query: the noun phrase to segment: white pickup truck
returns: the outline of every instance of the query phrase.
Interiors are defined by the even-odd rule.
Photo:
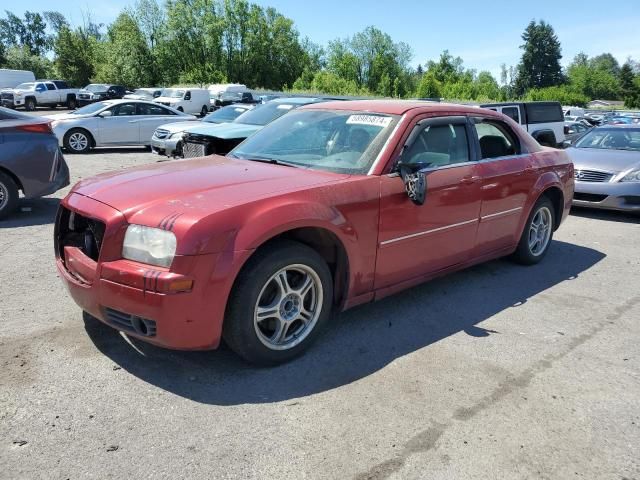
[[[555,147],[559,146],[565,141],[564,126],[564,116],[562,108],[559,102],[547,101],[537,101],[535,102],[511,102],[487,104],[480,105],[480,107],[489,109],[500,112],[508,116],[518,123],[536,139],[541,145]]]
[[[3,89],[0,93],[0,102],[2,106],[12,108],[23,107],[29,111],[35,110],[37,106],[46,106],[52,108],[63,105],[70,109],[75,109],[77,106],[77,97],[78,89],[73,89],[69,88],[66,82],[58,80],[35,80],[37,81],[23,83],[12,89]]]

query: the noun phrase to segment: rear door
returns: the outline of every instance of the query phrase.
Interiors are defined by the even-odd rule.
[[[403,151],[403,162],[430,163],[426,171],[427,185],[426,202],[420,206],[413,204],[405,192],[403,181],[397,173],[381,175],[381,195],[379,233],[379,246],[376,268],[375,288],[380,289],[423,276],[468,260],[474,247],[481,203],[479,175],[470,127],[465,116],[451,116],[424,119],[414,124],[413,130],[420,130],[409,137],[416,139]]]
[[[525,151],[516,132],[505,122],[498,119],[473,115],[472,120],[474,140],[480,153],[479,172],[481,179],[481,189],[482,203],[476,243],[476,256],[487,254],[513,245],[517,242],[519,221],[524,213],[523,209],[537,177],[533,167],[531,155]]]
[[[137,114],[136,121],[138,125],[140,138],[140,142],[146,145],[150,143],[153,133],[158,126],[174,121],[178,118],[172,111],[160,105],[148,103],[137,103]]]

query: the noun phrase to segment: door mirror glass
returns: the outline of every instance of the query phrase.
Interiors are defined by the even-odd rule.
[[[412,202],[417,205],[423,205],[425,202],[427,187],[427,179],[423,169],[428,168],[426,164],[419,163],[407,164],[400,163],[398,167],[400,176],[402,178],[407,195]]]

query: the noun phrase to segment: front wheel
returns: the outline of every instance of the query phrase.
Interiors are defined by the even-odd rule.
[[[36,100],[33,98],[29,98],[25,100],[25,110],[30,111],[35,111],[36,109]]]
[[[184,111],[183,107],[179,106],[181,107],[177,107],[177,110],[181,112],[185,112]]]
[[[10,176],[0,171],[0,219],[5,218],[16,210],[18,205],[19,192],[16,184]]]
[[[91,141],[90,134],[86,131],[82,129],[73,129],[68,132],[64,135],[63,143],[65,148],[72,153],[87,153],[91,148]]]
[[[248,362],[264,366],[279,364],[288,361],[305,351],[317,337],[327,323],[331,313],[333,290],[332,276],[324,259],[314,250],[297,242],[283,241],[256,253],[249,261],[239,276],[229,300],[223,332],[224,339],[231,348]]]
[[[542,197],[537,202],[532,210],[524,229],[516,251],[512,258],[519,263],[526,265],[531,265],[539,263],[547,253],[552,240],[555,223],[554,207],[551,201],[546,197]]]

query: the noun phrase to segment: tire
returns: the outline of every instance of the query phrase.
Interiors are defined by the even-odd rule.
[[[68,97],[67,100],[66,105],[69,110],[75,110],[77,107],[77,102],[75,97]]]
[[[52,104],[51,106],[50,104],[50,109],[55,110],[57,108],[57,104]]]
[[[539,263],[546,255],[552,240],[556,222],[553,203],[546,196],[542,196],[536,203],[531,212],[524,229],[517,248],[512,258],[518,263],[525,265],[533,265]]]
[[[92,138],[90,133],[83,129],[77,128],[68,131],[63,138],[63,144],[66,150],[72,153],[87,153],[91,149],[92,143]]]
[[[291,241],[280,241],[256,253],[243,268],[229,298],[222,337],[232,350],[248,362],[261,366],[277,365],[289,361],[304,352],[320,334],[330,319],[333,295],[332,276],[324,259],[314,250],[302,244]],[[258,309],[264,314],[259,318]]]
[[[35,99],[31,97],[25,100],[25,110],[30,111],[35,111],[36,109],[37,104]]]
[[[4,219],[11,214],[17,209],[19,196],[18,188],[14,180],[7,174],[1,171],[0,172],[0,219]]]
[[[200,113],[202,117],[206,116],[208,113],[208,108],[207,106],[203,106]]]

